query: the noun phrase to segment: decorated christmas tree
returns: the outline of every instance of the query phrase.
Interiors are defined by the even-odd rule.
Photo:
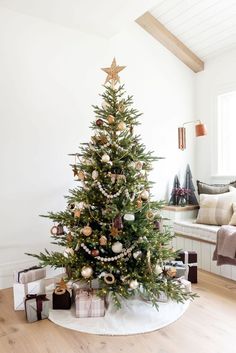
[[[80,151],[72,155],[75,160],[72,166],[74,177],[78,185],[66,195],[67,206],[65,211],[56,213],[50,211],[47,216],[55,223],[51,230],[52,238],[54,243],[63,247],[62,252],[46,252],[30,255],[39,259],[42,265],[49,265],[56,268],[65,267],[68,279],[85,281],[91,284],[93,279],[99,279],[99,286],[98,295],[103,296],[110,293],[116,306],[120,306],[123,298],[130,298],[135,295],[140,294],[157,306],[158,295],[162,292],[166,293],[169,298],[181,302],[193,296],[193,293],[186,293],[179,283],[173,280],[171,271],[165,270],[165,261],[175,258],[176,254],[169,244],[172,236],[167,229],[159,230],[160,210],[164,203],[151,201],[151,188],[152,184],[148,179],[148,174],[152,167],[152,163],[158,159],[154,157],[151,152],[146,152],[139,136],[134,133],[134,129],[141,114],[132,107],[132,96],[126,96],[124,85],[120,85],[118,73],[123,70],[124,66],[117,66],[114,58],[111,67],[102,69],[107,74],[101,106],[94,106],[95,119],[91,126],[93,133],[90,142],[82,144]]]

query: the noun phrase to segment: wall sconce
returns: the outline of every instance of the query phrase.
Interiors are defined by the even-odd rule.
[[[190,121],[183,124],[181,128],[180,126],[178,129],[178,148],[182,150],[186,149],[186,129],[184,126],[191,123],[197,123],[195,126],[195,133],[196,137],[204,136],[207,135],[207,130],[205,124],[204,124],[199,120],[193,120],[195,121]]]

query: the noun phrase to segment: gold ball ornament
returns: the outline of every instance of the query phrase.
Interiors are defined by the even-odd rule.
[[[109,273],[108,273],[104,275],[104,281],[108,284],[113,284],[115,282],[115,278],[113,274]]]
[[[103,246],[107,245],[107,240],[106,236],[102,235],[99,239],[99,243],[102,247]]]
[[[84,266],[81,271],[81,273],[82,277],[86,278],[86,279],[91,277],[93,273],[93,271],[92,267],[88,266]]]
[[[117,130],[120,131],[124,131],[126,128],[126,124],[124,122],[120,122],[117,127]]]
[[[102,162],[107,163],[110,161],[110,158],[108,154],[104,154],[101,159]]]
[[[143,190],[140,196],[141,196],[141,199],[145,201],[148,200],[149,196],[149,192],[147,190]]]
[[[85,226],[82,230],[82,234],[86,236],[90,236],[92,233],[92,228],[91,227],[87,225],[88,226]]]
[[[146,217],[148,220],[153,220],[154,216],[154,214],[150,209],[148,212],[147,210]]]
[[[78,209],[77,208],[74,212],[74,217],[80,218],[81,214],[81,211]]]
[[[109,124],[114,124],[115,120],[115,117],[113,115],[109,115],[107,119]]]

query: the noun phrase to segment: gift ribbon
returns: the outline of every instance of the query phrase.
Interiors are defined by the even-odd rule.
[[[40,269],[43,267],[37,266],[33,266],[27,269],[22,270],[18,272],[18,283],[20,281],[20,277],[21,273],[25,273],[32,270]]]
[[[43,305],[43,301],[47,301],[49,300],[46,296],[46,294],[36,295],[38,294],[27,294],[26,296],[26,300],[32,299],[36,299],[36,303],[37,317],[38,320],[42,320],[42,314],[41,316]]]

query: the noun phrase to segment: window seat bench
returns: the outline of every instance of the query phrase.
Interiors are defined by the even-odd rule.
[[[209,225],[201,224],[197,224],[194,219],[190,220],[173,221],[173,230],[175,237],[172,242],[173,247],[177,249],[190,250],[195,250],[198,255],[198,268],[205,270],[210,272],[236,281],[236,266],[227,265],[217,266],[216,261],[212,261],[213,253],[215,249],[217,232],[220,226]]]

